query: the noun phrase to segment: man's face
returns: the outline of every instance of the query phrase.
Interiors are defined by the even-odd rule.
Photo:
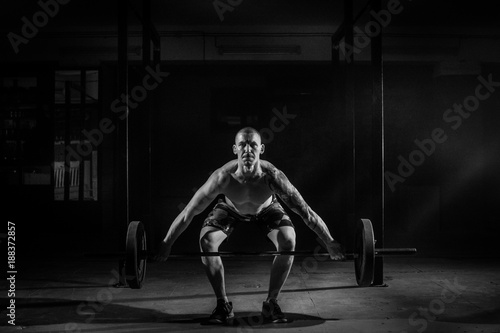
[[[237,135],[233,148],[233,152],[238,156],[238,160],[243,163],[243,166],[250,168],[255,165],[259,159],[260,155],[264,152],[264,146],[261,142],[260,136],[255,133],[252,132],[248,133],[241,133]]]

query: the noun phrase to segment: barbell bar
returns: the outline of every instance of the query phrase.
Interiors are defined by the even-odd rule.
[[[264,251],[258,252],[236,251],[226,252],[220,251],[218,252],[189,252],[170,254],[169,258],[203,257],[212,257],[216,256],[225,257],[239,257],[243,256],[258,257],[265,257],[274,256],[291,255],[301,257],[309,256],[320,257],[330,257],[328,252],[298,251]],[[391,256],[412,255],[417,252],[416,248],[381,248],[379,249],[375,248],[375,256]],[[140,251],[139,258],[148,260],[152,258],[155,254],[148,251]],[[359,257],[357,253],[344,253],[345,260],[353,260]]]
[[[362,287],[366,287],[372,285],[374,274],[375,256],[398,256],[413,255],[417,253],[417,248],[382,248],[376,249],[372,225],[370,219],[358,219],[356,227],[354,249],[355,253],[349,253],[345,254],[346,260],[354,260],[356,280],[358,285]],[[129,223],[127,232],[124,271],[125,277],[120,277],[133,289],[141,289],[144,282],[146,270],[146,263],[153,254],[147,251],[146,233],[143,224],[139,221],[133,221]],[[276,256],[285,255],[302,256],[325,257],[330,255],[326,252],[304,251],[276,251],[254,252],[242,252],[198,252],[170,254],[168,258],[199,257],[208,257],[215,256],[226,257],[249,256]],[[119,273],[122,274],[121,268]]]

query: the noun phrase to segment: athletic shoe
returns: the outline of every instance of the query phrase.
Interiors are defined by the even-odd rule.
[[[268,322],[277,323],[284,323],[288,321],[285,316],[280,307],[278,304],[276,299],[272,299],[268,302],[267,301],[263,302],[262,310],[262,314],[264,321]]]
[[[213,311],[209,319],[209,322],[215,324],[230,324],[232,320],[234,317],[232,302],[226,302],[222,299],[218,299],[216,308]]]

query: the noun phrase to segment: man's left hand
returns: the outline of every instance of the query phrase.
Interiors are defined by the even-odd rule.
[[[326,247],[331,259],[334,260],[345,260],[345,254],[343,246],[338,242],[335,240],[333,240],[329,242],[325,242]]]

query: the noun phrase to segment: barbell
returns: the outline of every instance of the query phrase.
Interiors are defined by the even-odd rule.
[[[366,287],[372,284],[374,276],[375,256],[390,256],[413,255],[417,252],[416,248],[375,248],[375,242],[372,224],[369,219],[359,219],[357,222],[354,243],[354,253],[345,253],[346,260],[354,260],[355,272],[357,284],[362,287]],[[133,289],[141,289],[145,279],[147,259],[154,255],[147,251],[147,247],[146,234],[144,226],[140,221],[133,221],[129,223],[126,238],[126,248],[125,259],[120,270],[120,280],[124,282]],[[328,252],[298,251],[267,251],[263,252],[200,252],[171,254],[168,258],[197,257],[201,257],[218,256],[223,257],[246,256],[279,256],[283,255],[304,256],[320,257],[329,256]],[[123,287],[124,283],[118,284]]]

